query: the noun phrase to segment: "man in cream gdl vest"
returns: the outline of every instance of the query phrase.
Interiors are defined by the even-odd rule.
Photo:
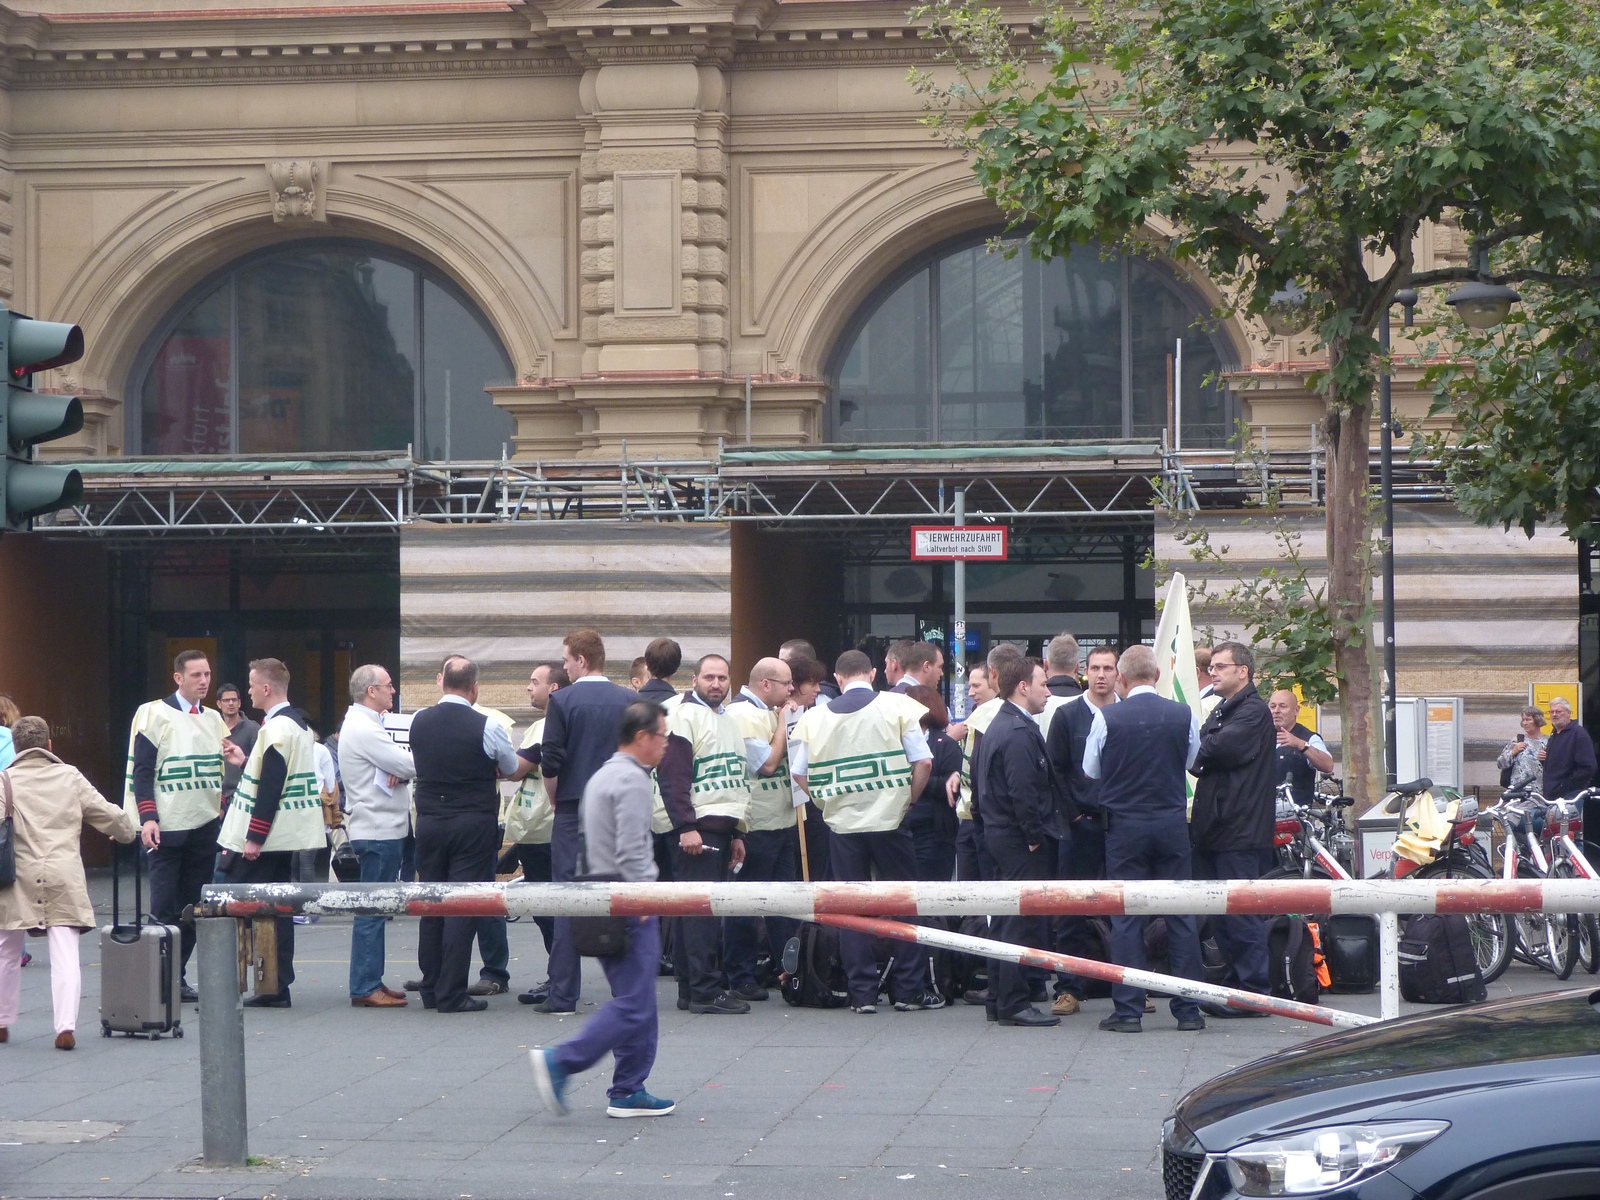
[[[745,861],[738,878],[744,882],[791,882],[799,879],[799,836],[795,804],[788,766],[788,716],[799,711],[792,698],[792,668],[779,658],[761,658],[750,671],[749,682],[726,707],[744,739],[751,791]],[[769,994],[756,976],[762,917],[727,917],[724,922],[724,962],[731,992],[743,1000],[766,1000]],[[789,918],[765,918],[768,944],[776,960],[790,937],[797,932],[799,923]]]
[[[745,744],[739,728],[723,707],[729,688],[729,665],[720,655],[706,655],[698,662],[691,691],[666,703],[668,748],[656,771],[663,806],[675,838],[673,876],[679,883],[724,882],[745,856],[744,836],[751,797]],[[675,949],[680,1009],[703,1014],[748,1014],[750,1004],[723,989],[721,953],[722,921],[715,917],[685,917],[680,920]]]
[[[932,771],[932,753],[919,723],[927,709],[902,693],[874,691],[875,670],[865,653],[853,650],[841,654],[834,665],[841,696],[804,714],[797,726],[791,768],[796,786],[803,787],[818,805],[832,834],[830,856],[834,880],[865,881],[875,877],[882,882],[916,879],[914,835],[901,824],[910,805],[922,792]],[[931,988],[926,957],[915,948],[897,946],[890,974],[890,996],[897,1012],[942,1008],[945,1001]],[[853,1012],[875,1014],[879,976],[869,936],[841,930],[840,945]]]
[[[202,886],[212,880],[220,827],[225,763],[243,767],[246,755],[227,739],[227,728],[219,712],[201,706],[211,688],[212,670],[204,651],[186,650],[176,656],[173,679],[177,689],[173,694],[141,706],[135,713],[130,731],[123,809],[139,824],[149,872],[151,912],[161,924],[181,926],[182,971],[185,975],[195,944],[194,923],[179,921],[184,908],[199,901]],[[180,977],[181,1002],[194,1003],[199,999],[185,978]]]
[[[248,691],[252,705],[266,715],[219,835],[218,882],[231,884],[289,882],[295,852],[325,846],[326,836],[314,758],[314,739],[303,714],[289,705],[287,693],[291,675],[284,663],[271,657],[250,662]],[[294,924],[289,916],[276,919],[278,992],[254,995],[242,1002],[248,1007],[290,1008],[290,987],[294,978]]]

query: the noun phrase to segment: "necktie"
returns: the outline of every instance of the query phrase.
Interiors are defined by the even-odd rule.
[[[190,711],[191,715],[199,715],[201,710],[198,705],[192,705]]]

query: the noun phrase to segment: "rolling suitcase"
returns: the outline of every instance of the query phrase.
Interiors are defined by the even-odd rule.
[[[181,952],[180,932],[178,927],[145,922],[142,906],[143,851],[136,844],[131,852],[134,859],[134,918],[131,924],[122,924],[119,901],[122,850],[113,851],[112,922],[101,930],[101,1020],[103,1036],[109,1037],[115,1032],[159,1038],[165,1031],[182,1038],[180,994]]]

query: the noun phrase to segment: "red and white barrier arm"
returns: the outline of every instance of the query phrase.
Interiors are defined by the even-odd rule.
[[[1600,881],[1577,879],[1536,880],[1407,880],[1148,881],[925,883],[549,883],[281,884],[207,885],[196,915],[246,917],[276,914],[458,916],[578,916],[597,915],[784,916],[808,920],[824,914],[873,916],[1024,915],[1090,914],[1099,915],[1345,913],[1600,913]]]
[[[1228,988],[1179,977],[1070,956],[943,930],[880,919],[820,914],[817,922],[873,936],[885,937],[1056,971],[1063,971],[1125,985],[1326,1026],[1357,1027],[1377,1022],[1377,1018]]]

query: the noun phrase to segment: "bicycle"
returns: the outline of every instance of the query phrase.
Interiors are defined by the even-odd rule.
[[[1531,790],[1503,793],[1500,802],[1484,812],[1502,831],[1499,878],[1506,881],[1547,878],[1549,865],[1534,829],[1534,817],[1543,813],[1547,803],[1541,795]],[[1561,980],[1569,979],[1577,958],[1575,952],[1579,937],[1578,922],[1573,914],[1548,914],[1540,913],[1517,913],[1513,919],[1516,942],[1514,953],[1525,961],[1549,971]]]
[[[1578,839],[1582,831],[1582,810],[1584,801],[1600,794],[1600,789],[1587,789],[1568,799],[1550,802],[1545,814],[1544,836],[1550,859],[1549,878],[1600,879],[1600,875],[1579,846]],[[1569,916],[1569,923],[1576,922],[1576,960],[1588,974],[1600,973],[1600,918],[1591,913]]]

